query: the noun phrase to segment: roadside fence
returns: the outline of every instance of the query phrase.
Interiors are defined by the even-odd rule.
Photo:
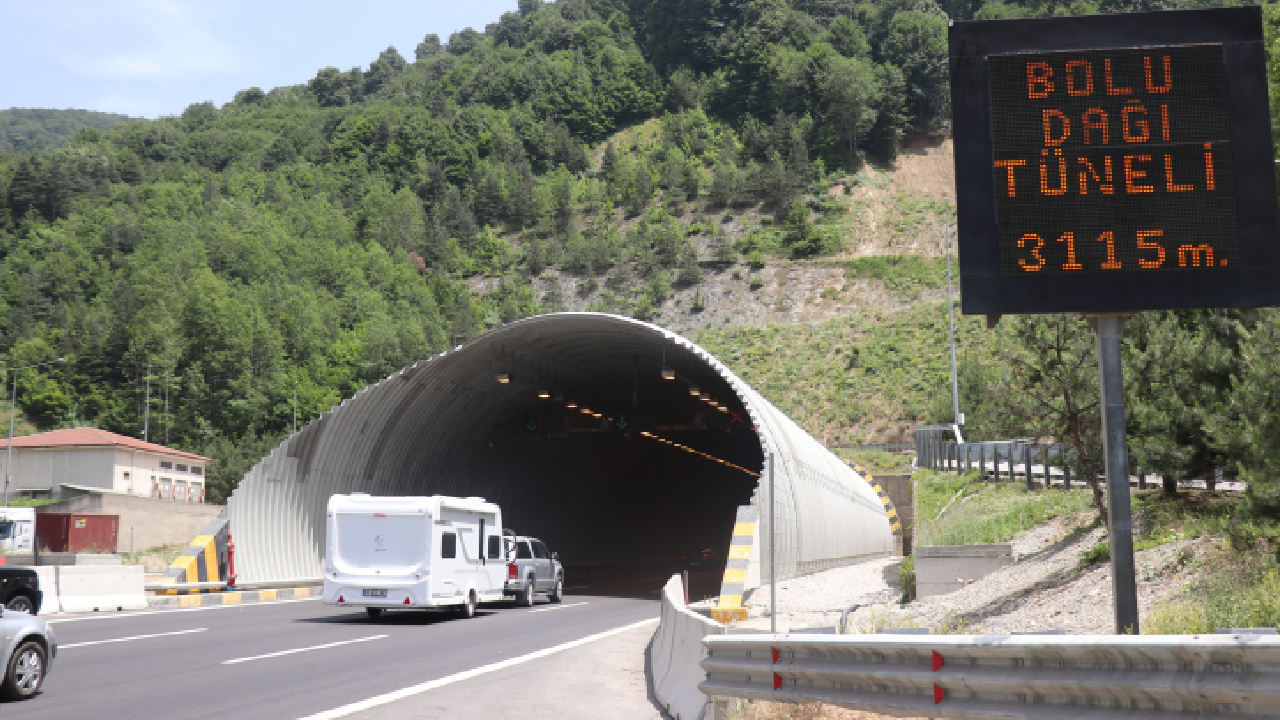
[[[983,479],[997,482],[1023,480],[1029,489],[1035,488],[1037,477],[1044,486],[1057,484],[1068,490],[1072,484],[1072,465],[1075,455],[1074,450],[1061,443],[1044,444],[1019,439],[959,443],[947,437],[955,437],[951,425],[922,426],[916,429],[917,466],[921,468],[961,472],[978,469]]]

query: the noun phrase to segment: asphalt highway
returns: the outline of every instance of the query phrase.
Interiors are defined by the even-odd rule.
[[[348,717],[408,696],[428,698],[435,689],[520,666],[525,677],[537,677],[538,663],[561,663],[597,643],[625,633],[652,632],[659,612],[658,591],[666,576],[598,578],[569,583],[562,604],[550,604],[540,595],[533,609],[507,604],[481,607],[475,618],[465,619],[448,612],[392,611],[373,621],[361,610],[328,607],[314,599],[175,610],[51,617],[60,648],[41,693],[29,701],[0,703],[0,717],[81,720],[85,718],[267,718]],[[533,683],[494,687],[518,709],[529,699],[521,695],[549,690]]]

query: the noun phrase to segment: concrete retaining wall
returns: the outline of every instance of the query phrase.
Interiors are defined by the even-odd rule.
[[[707,635],[727,633],[725,626],[690,611],[684,603],[684,589],[679,575],[671,577],[662,590],[660,623],[649,649],[654,695],[673,720],[702,720],[708,706],[708,698],[697,687],[705,675],[699,664],[707,654],[701,639]]]
[[[912,475],[876,475],[875,480],[882,486],[892,502],[898,514],[902,527],[900,534],[895,535],[895,554],[902,556],[911,555],[913,548],[915,509],[913,493]]]
[[[101,513],[118,515],[120,519],[117,550],[123,554],[167,545],[186,544],[194,537],[214,518],[222,513],[224,506],[209,504],[189,503],[126,495],[92,493],[56,503],[39,507],[38,513]]]
[[[915,566],[917,594],[920,598],[952,592],[971,582],[1012,563],[1013,559],[1010,544],[993,544],[988,545],[930,546],[916,547],[915,552]]]

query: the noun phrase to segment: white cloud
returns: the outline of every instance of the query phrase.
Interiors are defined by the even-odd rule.
[[[242,70],[245,66],[242,54],[214,35],[223,4],[212,2],[184,2],[177,0],[105,0],[94,3],[77,3],[71,23],[62,23],[50,51],[72,73],[93,78],[155,81],[205,75],[221,75]],[[60,14],[56,8],[65,3],[53,3],[50,14]]]

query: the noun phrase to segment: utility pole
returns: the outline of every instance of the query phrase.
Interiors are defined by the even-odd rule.
[[[945,232],[945,260],[947,268],[947,302],[949,331],[951,374],[953,409],[953,418],[958,434],[962,419],[958,404],[958,393],[957,362],[955,336],[953,302],[952,277],[950,255],[950,235],[951,223],[948,217]]]
[[[149,442],[149,410],[150,409],[149,396],[150,378],[152,367],[149,363],[146,380],[146,388],[144,408],[144,442]]]

